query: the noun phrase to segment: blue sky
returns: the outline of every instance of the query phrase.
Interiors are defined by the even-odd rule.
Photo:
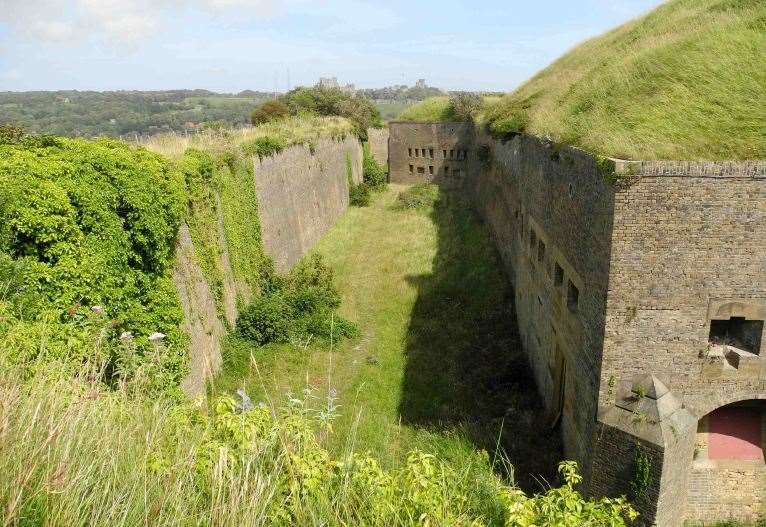
[[[411,84],[422,76],[431,85],[452,89],[509,91],[575,44],[645,12],[659,4],[661,0],[513,0],[469,1],[261,0],[0,0],[0,90],[106,89],[156,89],[203,88],[219,91],[261,90],[286,89],[288,68],[292,86],[313,84],[319,76],[337,76],[341,82],[354,82],[361,87],[379,87],[395,84]]]

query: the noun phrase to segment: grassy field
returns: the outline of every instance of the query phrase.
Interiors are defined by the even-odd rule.
[[[499,441],[517,469],[516,479],[522,486],[539,490],[535,477],[551,478],[559,447],[537,420],[540,413],[530,378],[517,341],[509,287],[501,274],[492,244],[480,223],[455,196],[441,194],[435,206],[422,210],[402,210],[395,205],[402,187],[391,186],[370,208],[351,209],[315,248],[337,272],[336,280],[343,296],[343,315],[357,323],[362,337],[331,349],[309,342],[253,348],[233,337],[228,344],[223,371],[214,384],[215,391],[231,391],[243,385],[255,398],[270,397],[278,400],[288,392],[299,393],[307,384],[325,392],[336,390],[341,416],[336,423],[334,450],[344,450],[350,441],[356,451],[370,451],[388,467],[398,466],[407,450],[417,447],[458,462],[478,447],[492,453]]]
[[[485,115],[492,129],[499,133],[522,130],[609,156],[634,159],[766,159],[766,3],[762,0],[671,0],[649,14],[577,46],[490,109]]]

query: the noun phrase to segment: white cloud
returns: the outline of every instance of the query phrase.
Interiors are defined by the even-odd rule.
[[[217,16],[232,12],[258,18],[266,18],[276,15],[286,0],[0,0],[0,23],[9,27],[17,34],[33,40],[45,42],[75,42],[91,37],[118,44],[135,44],[158,33],[184,10],[200,10]]]

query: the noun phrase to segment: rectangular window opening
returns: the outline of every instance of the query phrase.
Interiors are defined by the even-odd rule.
[[[431,148],[429,150],[429,155],[432,160],[434,157],[434,150],[435,149]]]
[[[410,164],[409,167],[409,172],[412,173],[413,173],[414,169],[414,166]]]
[[[446,159],[447,157],[447,150],[443,150],[443,158]]]
[[[425,172],[425,168],[423,167],[418,167],[417,170],[418,174],[424,174]]]
[[[448,176],[450,172],[450,170],[448,166],[445,166],[444,168],[444,172],[445,176]]]
[[[408,151],[408,156],[411,157],[412,157],[412,148],[409,148]]]
[[[554,280],[554,285],[559,286],[563,285],[564,277],[564,271],[562,267],[557,262],[555,265]]]
[[[429,174],[432,175],[434,174],[434,168],[433,166],[429,166]]]
[[[419,157],[419,149],[415,149],[415,156],[416,158]]]
[[[568,281],[567,300],[567,304],[568,308],[572,311],[576,311],[578,309],[579,301],[579,291],[577,287],[571,281]]]
[[[538,262],[543,262],[545,258],[546,245],[545,244],[542,240],[539,240],[538,245],[538,249],[537,256]]]
[[[764,321],[758,320],[749,320],[739,317],[734,317],[727,320],[711,320],[709,342],[714,345],[726,345],[734,347],[753,354],[760,355],[761,343],[764,325]]]
[[[450,159],[453,159],[454,158],[455,150],[450,150]]]

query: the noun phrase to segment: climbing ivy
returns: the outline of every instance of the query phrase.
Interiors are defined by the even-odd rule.
[[[651,482],[651,462],[645,450],[641,447],[637,445],[634,462],[634,475],[631,481],[631,489],[633,500],[639,500],[645,497]]]

